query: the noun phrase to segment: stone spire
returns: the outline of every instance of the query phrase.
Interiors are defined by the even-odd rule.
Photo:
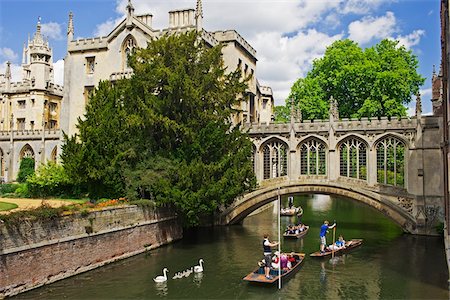
[[[202,28],[203,14],[202,2],[201,0],[197,0],[195,16],[196,26],[197,31],[202,31],[203,27]]]
[[[131,0],[128,0],[128,3],[126,7],[127,15],[129,17],[134,15],[134,8],[131,2]]]
[[[24,41],[23,47],[22,62],[22,64],[26,64],[26,45]]]
[[[298,106],[296,109],[296,122],[297,122],[301,123],[302,121],[302,115],[301,108]]]
[[[422,112],[422,105],[420,92],[418,92],[416,96],[416,109],[415,113],[417,118],[419,118],[421,116]]]
[[[338,104],[337,100],[332,97],[334,96],[331,96],[329,100],[330,110],[329,108],[329,113],[330,119],[339,120],[339,117]]]
[[[32,42],[33,44],[38,45],[36,44],[42,45],[44,44],[44,40],[41,33],[41,17],[38,17],[38,20],[36,28],[36,33],[34,35]]]
[[[11,80],[11,76],[10,61],[7,61],[6,64],[5,76],[6,82],[6,90],[8,91],[10,87]]]
[[[11,79],[11,74],[10,65],[10,61],[7,61],[6,64],[6,68],[5,75],[6,79]]]
[[[71,12],[69,12],[69,17],[67,33],[68,41],[72,41],[74,36],[74,32],[73,17],[73,13]]]

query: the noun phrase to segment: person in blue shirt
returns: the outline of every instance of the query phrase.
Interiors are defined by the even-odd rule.
[[[321,243],[320,246],[320,252],[323,253],[325,252],[326,242],[326,235],[328,231],[328,229],[333,229],[336,225],[336,223],[332,224],[334,225],[329,226],[329,222],[326,220],[325,220],[320,229],[320,239]]]

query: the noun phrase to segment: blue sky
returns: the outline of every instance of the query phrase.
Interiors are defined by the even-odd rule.
[[[327,46],[337,39],[348,38],[354,39],[363,47],[371,46],[384,38],[398,39],[419,58],[419,72],[427,79],[422,89],[422,101],[424,105],[424,112],[430,112],[431,78],[433,63],[439,70],[440,58],[439,0],[241,0],[203,0],[204,26],[206,30],[216,30],[235,29],[257,50],[258,61],[256,74],[261,84],[272,86],[277,105],[283,104],[291,86],[296,79],[305,75],[311,67],[312,60],[322,56]],[[48,37],[54,52],[55,72],[55,81],[62,83],[63,58],[66,52],[66,33],[69,10],[74,13],[75,37],[89,37],[108,34],[113,27],[122,19],[127,0],[0,0],[0,73],[4,70],[6,60],[13,61],[13,80],[20,80],[20,67],[23,43],[35,32],[38,15],[42,18],[43,31]],[[152,13],[154,17],[154,28],[160,29],[168,26],[168,10],[183,8],[195,8],[196,0],[132,0],[136,13]]]

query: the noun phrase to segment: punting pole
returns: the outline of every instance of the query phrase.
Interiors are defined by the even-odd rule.
[[[278,288],[281,289],[281,242],[281,235],[280,231],[281,223],[280,219],[281,219],[280,215],[281,211],[281,205],[280,188],[278,188],[278,215],[278,245],[279,259],[278,257],[279,279]]]

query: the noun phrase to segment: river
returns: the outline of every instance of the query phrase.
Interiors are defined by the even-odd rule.
[[[242,281],[243,277],[256,267],[256,261],[262,257],[262,235],[267,231],[272,239],[277,239],[277,221],[276,210],[272,206],[258,214],[246,218],[242,225],[186,231],[182,240],[137,256],[16,296],[16,299],[229,299],[306,299],[449,299],[447,269],[442,238],[404,235],[399,227],[380,213],[362,204],[348,199],[323,195],[296,195],[294,205],[301,205],[304,210],[303,222],[312,228],[304,238],[297,240],[282,240],[282,250],[310,253],[319,250],[319,228],[324,219],[337,221],[336,234],[342,234],[346,239],[364,238],[364,245],[336,259],[314,259],[307,256],[301,269],[285,283],[280,291],[275,287],[255,286]],[[171,279],[174,274],[198,264],[200,257],[204,260],[204,272],[181,279]],[[169,268],[169,280],[164,284],[155,284],[151,278],[161,275],[164,267]],[[281,221],[283,228],[294,219],[282,216]],[[331,230],[327,241],[333,239]]]

